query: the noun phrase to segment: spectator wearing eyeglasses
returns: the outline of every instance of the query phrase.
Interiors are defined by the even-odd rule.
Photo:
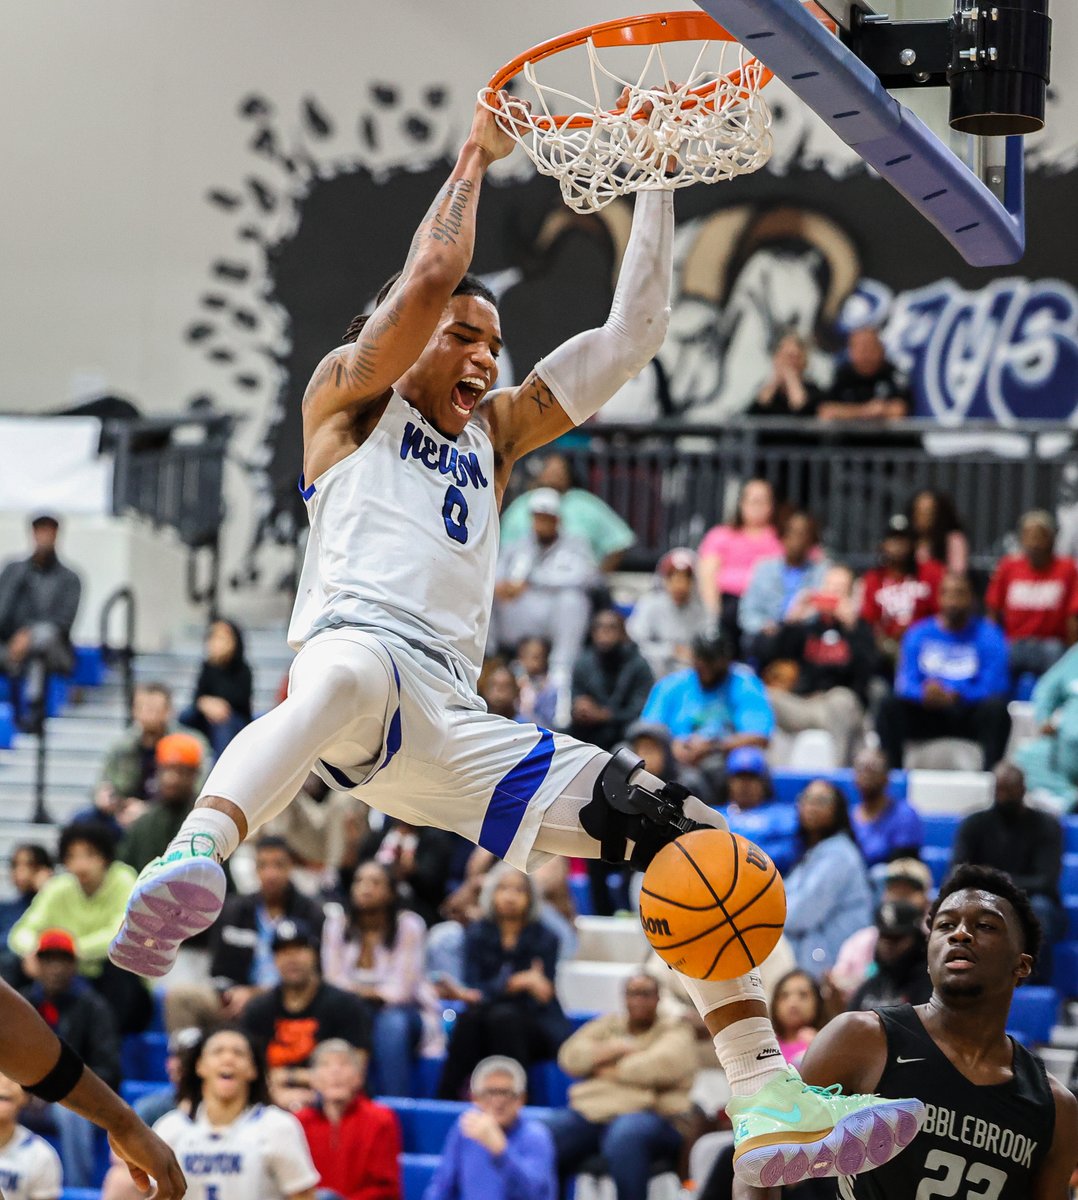
[[[439,1165],[426,1191],[424,1200],[554,1200],[557,1190],[554,1141],[547,1126],[522,1114],[526,1091],[526,1073],[520,1063],[506,1056],[488,1056],[477,1065],[471,1076],[471,1098],[474,1106],[463,1113],[448,1135]]]

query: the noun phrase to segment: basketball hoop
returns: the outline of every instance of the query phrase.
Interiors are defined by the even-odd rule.
[[[637,16],[592,25],[535,46],[504,66],[479,93],[479,101],[500,118],[500,124],[524,149],[540,173],[557,178],[566,204],[577,212],[595,212],[618,196],[644,189],[677,189],[696,183],[713,183],[756,171],[767,163],[772,151],[771,114],[760,92],[773,75],[709,15],[699,12],[677,11]],[[587,50],[592,97],[582,97],[537,80],[536,66],[552,56],[581,46]],[[650,46],[643,68],[635,79],[623,78],[598,60],[600,48]],[[661,46],[673,42],[701,42],[691,71],[673,88]],[[521,74],[538,96],[538,111],[531,112],[521,100],[510,96],[504,104],[496,94]],[[611,83],[629,89],[625,106],[605,107],[601,89]],[[564,105],[573,109],[564,115],[553,110]]]

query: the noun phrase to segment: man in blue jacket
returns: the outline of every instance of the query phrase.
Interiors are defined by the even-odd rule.
[[[699,635],[692,640],[692,667],[660,679],[652,689],[640,718],[662,724],[670,731],[674,756],[681,765],[702,770],[714,786],[721,784],[726,755],[741,746],[767,747],[775,720],[762,682],[748,667],[733,663],[733,651],[722,635]]]
[[[906,741],[951,737],[973,740],[981,745],[985,770],[991,770],[1004,755],[1011,724],[1007,708],[1009,685],[1007,644],[1002,633],[991,621],[975,615],[972,589],[966,576],[951,572],[944,577],[939,590],[939,614],[916,623],[902,639],[893,695],[882,704],[877,719],[877,730],[891,769],[901,769]]]
[[[526,1089],[526,1075],[520,1064],[511,1058],[492,1056],[481,1061],[472,1073],[471,1092],[475,1107],[464,1112],[450,1132],[439,1164],[425,1193],[424,1200],[554,1200],[558,1188],[553,1137],[545,1124],[521,1115]]]

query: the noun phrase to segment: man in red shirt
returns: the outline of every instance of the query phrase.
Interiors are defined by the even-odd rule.
[[[303,1127],[315,1166],[321,1176],[321,1186],[348,1200],[400,1200],[402,1192],[398,1158],[402,1147],[401,1129],[394,1111],[369,1099],[363,1091],[368,1056],[342,1039],[330,1039],[320,1044],[313,1055],[311,1081],[319,1100],[296,1114]]]
[[[1036,509],[1023,515],[1019,527],[1022,553],[1004,557],[997,566],[986,595],[987,615],[1002,627],[1008,642],[1012,679],[1027,674],[1040,677],[1078,637],[1078,571],[1073,560],[1054,554],[1056,528],[1052,515]]]
[[[915,559],[913,534],[907,516],[896,514],[890,518],[880,549],[880,565],[864,574],[861,616],[873,629],[879,656],[875,674],[892,679],[900,641],[912,624],[938,612],[938,591],[944,572],[944,565],[933,560],[918,563]]]

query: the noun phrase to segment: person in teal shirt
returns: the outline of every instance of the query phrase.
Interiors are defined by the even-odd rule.
[[[774,725],[774,718],[763,683],[748,667],[733,663],[729,643],[720,635],[706,634],[695,637],[691,645],[692,667],[665,677],[653,686],[641,716],[642,720],[659,722],[671,732],[674,756],[682,764],[699,768],[715,783],[722,779],[726,754],[742,746],[767,747]]]
[[[1033,715],[1040,736],[1020,746],[1012,757],[1025,774],[1027,787],[1051,802],[1059,815],[1070,812],[1078,801],[1078,646],[1074,646],[1038,680],[1032,695]]]
[[[547,455],[535,482],[535,487],[553,487],[561,496],[561,525],[563,533],[582,538],[588,542],[597,561],[604,572],[615,570],[623,555],[637,540],[633,531],[610,506],[587,490],[574,486],[570,462],[564,455],[556,452]],[[528,493],[524,493],[511,503],[501,517],[501,544],[507,546],[528,535],[531,527]]]

